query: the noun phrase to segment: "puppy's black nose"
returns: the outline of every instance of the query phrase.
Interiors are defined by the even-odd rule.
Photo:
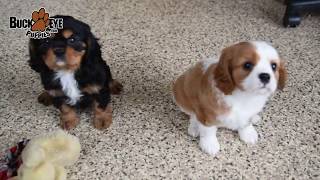
[[[267,73],[261,73],[260,75],[259,73],[259,78],[262,83],[267,84],[270,80],[270,75]]]
[[[53,50],[56,56],[60,57],[64,55],[65,51],[65,49],[63,48],[54,48]]]

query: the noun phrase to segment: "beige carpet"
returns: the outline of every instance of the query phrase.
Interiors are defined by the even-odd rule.
[[[39,76],[27,66],[28,54],[27,39],[24,30],[9,29],[9,16],[25,17],[30,18],[31,12],[44,6],[50,14],[68,14],[89,23],[103,47],[103,56],[112,68],[114,76],[125,84],[125,92],[121,96],[113,97],[114,121],[111,128],[105,131],[97,131],[92,127],[90,111],[81,114],[81,124],[70,132],[80,138],[82,147],[81,157],[75,166],[70,167],[69,180],[108,179],[210,179],[214,178],[235,179],[320,179],[320,173],[320,59],[320,17],[316,15],[305,15],[300,27],[293,29],[286,29],[281,26],[285,7],[280,0],[241,0],[236,2],[232,0],[119,0],[103,2],[99,0],[76,1],[57,0],[38,3],[21,0],[0,0],[0,7],[0,138],[0,148],[1,152],[23,138],[31,138],[38,134],[57,129],[59,120],[58,111],[52,107],[45,107],[37,103],[36,99],[41,90]],[[263,121],[258,124],[257,128],[260,138],[258,144],[249,146],[242,143],[236,133],[225,129],[219,130],[218,137],[221,144],[221,150],[217,157],[211,157],[201,152],[198,146],[198,140],[190,137],[186,134],[188,123],[187,117],[173,104],[170,93],[170,83],[180,73],[203,57],[216,55],[224,47],[241,40],[264,40],[272,42],[286,61],[289,74],[288,84],[284,91],[276,93],[269,102],[262,115]]]

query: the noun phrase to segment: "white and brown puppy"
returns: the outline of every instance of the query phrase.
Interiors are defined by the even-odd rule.
[[[286,72],[284,65],[275,49],[267,43],[259,41],[251,41],[249,42],[240,42],[224,49],[218,61],[214,59],[208,59],[198,63],[180,76],[175,82],[173,86],[173,93],[175,101],[182,111],[190,116],[190,124],[188,130],[189,135],[196,137],[200,135],[200,146],[202,150],[214,156],[219,151],[220,146],[216,136],[217,127],[225,127],[233,130],[237,130],[240,136],[240,139],[247,143],[255,144],[258,139],[258,135],[253,125],[261,118],[257,115],[263,108],[271,94],[276,91],[277,88],[282,89],[286,80]]]

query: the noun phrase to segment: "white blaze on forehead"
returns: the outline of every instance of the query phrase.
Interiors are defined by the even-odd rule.
[[[256,51],[259,56],[259,60],[263,60],[270,61],[272,60],[278,62],[279,60],[279,56],[277,51],[272,46],[265,42],[261,41],[250,41],[250,42],[256,49]]]

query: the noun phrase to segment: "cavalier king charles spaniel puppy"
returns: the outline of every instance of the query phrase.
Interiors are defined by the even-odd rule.
[[[252,41],[248,42],[240,42],[224,49],[223,50],[219,60],[209,59],[199,62],[184,73],[174,82],[173,89],[174,100],[184,113],[190,116],[190,124],[188,130],[188,134],[194,137],[200,136],[200,148],[205,152],[211,155],[215,155],[219,151],[220,147],[216,134],[218,127],[224,127],[233,130],[237,130],[241,140],[247,143],[253,144],[257,142],[258,138],[258,134],[253,125],[260,120],[258,113],[262,110],[268,99],[276,90],[277,88],[281,89],[284,87],[287,75],[284,67],[284,63],[280,58],[276,50],[270,45],[265,42],[257,41]]]
[[[42,84],[44,89],[43,93],[38,96],[38,101],[46,106],[52,104],[60,110],[61,127],[64,129],[72,129],[79,123],[79,119],[76,113],[78,107],[82,108],[92,106],[94,113],[93,124],[96,129],[103,129],[109,127],[112,122],[112,111],[110,103],[110,94],[119,94],[122,89],[122,85],[117,81],[113,79],[109,67],[102,58],[101,53],[101,48],[96,38],[91,32],[90,27],[86,24],[69,16],[63,16],[59,15],[52,18],[63,18],[63,28],[56,33],[45,39],[30,39],[29,46],[30,57],[29,64],[31,68],[40,74]]]

